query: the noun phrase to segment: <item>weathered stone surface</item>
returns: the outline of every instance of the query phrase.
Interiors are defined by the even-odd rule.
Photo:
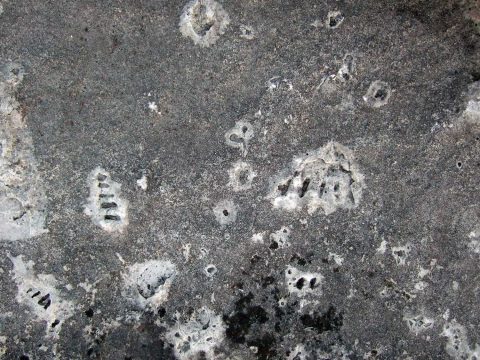
[[[0,0],[0,254],[0,358],[11,359],[466,359],[480,358],[480,289],[478,280],[480,248],[480,66],[478,1],[367,0],[357,1],[196,0],[76,1]]]

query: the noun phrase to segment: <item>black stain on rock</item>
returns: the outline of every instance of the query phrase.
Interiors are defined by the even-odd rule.
[[[245,338],[249,333],[250,329],[253,324],[264,324],[268,319],[267,312],[260,306],[250,304],[254,297],[252,293],[249,294],[241,298],[236,302],[234,311],[229,315],[224,315],[224,320],[227,326],[226,333],[227,337],[232,341],[236,343],[245,343]]]
[[[319,314],[315,311],[312,315],[308,314],[305,314],[300,317],[300,320],[303,326],[307,328],[311,328],[315,329],[318,333],[322,333],[328,331],[338,331],[342,327],[343,323],[343,315],[340,311],[337,315],[335,307],[330,306],[328,310],[323,314]]]
[[[258,359],[265,360],[274,358],[277,354],[275,349],[276,341],[275,337],[271,334],[265,334],[263,336],[247,342],[248,347],[256,347],[257,349],[256,355]]]

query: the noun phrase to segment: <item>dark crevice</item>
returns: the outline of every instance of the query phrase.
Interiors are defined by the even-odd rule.
[[[108,214],[104,216],[105,221],[106,220],[119,221],[121,220],[120,216],[116,215],[112,215]]]
[[[284,196],[285,196],[288,191],[289,188],[292,180],[290,178],[286,183],[282,185],[278,185],[278,190],[279,190],[281,195]]]
[[[308,189],[310,183],[310,179],[308,178],[303,181],[302,187],[299,194],[300,198],[304,197],[304,196]]]

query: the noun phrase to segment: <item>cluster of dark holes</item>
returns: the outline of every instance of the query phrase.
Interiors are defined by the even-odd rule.
[[[307,282],[307,280],[303,277],[301,277],[296,281],[295,286],[297,289],[302,290],[305,286],[306,285],[313,289],[318,285],[317,283],[317,279],[318,278],[314,277]],[[291,270],[288,270],[288,274],[292,274]]]
[[[302,187],[298,190],[299,198],[303,198],[308,190],[311,181],[310,177],[303,180]],[[288,179],[286,183],[278,185],[277,189],[280,193],[281,196],[285,196],[289,189],[293,179]],[[319,191],[320,197],[327,193],[328,190],[325,190],[326,182],[322,181],[320,185]],[[338,192],[340,189],[340,185],[337,181],[333,187],[334,192]],[[332,175],[338,170],[334,168],[330,168],[327,174]],[[296,170],[293,177],[300,175]],[[350,185],[355,181],[350,177]],[[349,172],[342,169],[338,169],[347,173]]]
[[[302,278],[298,279],[295,285],[296,288],[300,290],[302,290],[303,289],[305,285],[309,286],[312,289],[314,289],[317,283],[317,279],[315,277],[311,279],[310,280],[307,285],[307,281],[304,277],[300,277]]]
[[[153,284],[147,284],[147,288],[146,290],[139,284],[137,284],[137,290],[139,291],[140,295],[146,299],[147,299],[153,296],[157,291],[159,287],[164,285],[169,276],[162,276],[158,278],[157,278],[155,283]],[[143,273],[139,276],[139,281],[143,274]]]
[[[43,307],[46,311],[51,304],[50,294],[48,292],[47,294],[40,297],[37,303]],[[41,292],[39,291],[35,291],[31,296],[31,298],[34,298],[41,295]],[[27,292],[27,294],[33,291],[34,290],[30,288]]]
[[[299,198],[303,198],[308,189],[309,186],[311,181],[308,177],[303,181],[302,186],[299,190]],[[284,184],[278,185],[278,189],[280,192],[281,196],[285,196],[287,193],[290,187],[292,180],[293,179],[288,179],[286,183]],[[297,177],[301,174],[297,171],[296,170],[293,177]]]
[[[35,291],[31,296],[32,299],[37,297],[39,296],[37,304],[41,306],[46,310],[50,307],[51,303],[51,300],[49,292],[45,295],[41,296],[41,292],[39,291]],[[60,320],[56,319],[52,322],[51,327],[54,328],[60,323]],[[31,288],[27,290],[27,294],[29,294],[34,291]]]
[[[101,203],[100,208],[108,211],[109,210],[115,209],[118,207],[117,203],[113,201],[108,200],[114,198],[115,194],[108,194],[102,193],[98,195]],[[105,182],[107,176],[103,174],[98,174],[97,179],[99,181],[98,186],[101,189],[107,189],[111,186]],[[117,215],[111,214],[104,215],[104,220],[115,221],[120,221],[121,217]]]

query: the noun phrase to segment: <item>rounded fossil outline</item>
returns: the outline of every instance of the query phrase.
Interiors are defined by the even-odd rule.
[[[179,28],[183,36],[188,37],[194,42],[194,44],[203,47],[208,47],[214,44],[225,31],[230,22],[230,19],[228,14],[219,3],[213,0],[190,0],[185,6],[180,17]],[[202,19],[205,30],[204,34],[199,33],[195,28],[197,24],[198,8],[204,11],[204,19]]]
[[[148,260],[142,263],[135,263],[127,267],[122,274],[123,283],[122,294],[131,304],[142,309],[151,308],[156,309],[168,299],[170,288],[174,281],[177,274],[177,269],[175,264],[169,260],[155,259],[153,260]]]
[[[235,192],[248,190],[252,187],[252,183],[254,179],[257,175],[253,168],[249,163],[240,160],[235,162],[232,167],[228,171],[229,177],[229,181],[228,185],[233,188]],[[246,174],[243,178],[242,174]],[[244,181],[241,179],[244,178]]]
[[[388,103],[390,98],[392,94],[392,90],[390,86],[387,82],[379,80],[374,80],[370,85],[366,93],[363,97],[363,99],[367,105],[374,108],[378,108],[384,106]]]
[[[331,141],[322,147],[294,158],[289,167],[280,172],[273,180],[271,192],[266,196],[272,203],[273,207],[288,211],[299,210],[305,206],[310,216],[321,208],[327,216],[339,209],[351,209],[356,208],[361,200],[363,190],[366,186],[363,178],[352,151],[339,143]]]
[[[246,156],[248,152],[248,146],[249,142],[254,136],[254,131],[253,126],[250,122],[241,120],[235,123],[234,127],[230,128],[225,134],[225,140],[227,145],[231,147],[239,149],[241,152],[242,156]]]
[[[226,199],[220,201],[215,205],[213,209],[213,213],[218,223],[222,226],[230,225],[236,221],[238,212],[238,207],[232,200]]]

